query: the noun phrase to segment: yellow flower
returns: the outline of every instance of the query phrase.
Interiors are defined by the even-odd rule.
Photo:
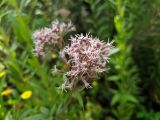
[[[98,84],[95,80],[92,84],[93,86],[97,86]]]
[[[58,56],[54,53],[52,53],[51,57],[52,59],[56,59],[57,57]]]
[[[7,96],[11,94],[12,92],[13,94],[13,90],[9,88],[7,89],[6,89],[3,91],[2,91],[1,95],[3,96]]]
[[[6,75],[6,72],[4,71],[0,71],[0,77],[2,77]]]
[[[28,90],[28,91],[23,92],[20,97],[21,97],[21,99],[25,100],[30,98],[32,95],[32,91]]]

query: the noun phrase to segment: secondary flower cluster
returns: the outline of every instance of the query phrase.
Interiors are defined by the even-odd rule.
[[[33,34],[34,43],[35,47],[34,52],[36,56],[44,56],[47,50],[47,48],[52,48],[54,47],[59,49],[62,48],[63,43],[63,39],[64,35],[68,33],[68,32],[75,31],[75,27],[71,24],[71,22],[67,24],[58,22],[59,21],[53,21],[52,24],[51,28],[45,28],[35,31]]]
[[[106,65],[108,60],[108,56],[113,47],[112,46],[112,42],[110,43],[106,43],[102,41],[101,41],[97,38],[93,38],[92,36],[88,35],[76,35],[76,36],[71,38],[71,44],[65,47],[61,52],[61,56],[66,63],[69,67],[69,71],[66,74],[66,75],[69,79],[71,82],[67,84],[67,82],[66,81],[63,85],[63,87],[68,87],[72,88],[75,82],[81,80],[84,84],[86,88],[87,88],[91,87],[87,81],[91,79],[94,79],[98,77],[97,74],[106,71]]]

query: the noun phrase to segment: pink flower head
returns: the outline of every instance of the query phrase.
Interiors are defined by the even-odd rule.
[[[45,28],[38,30],[33,33],[33,37],[35,46],[34,51],[36,56],[44,56],[46,52],[46,48],[52,47],[51,48],[55,47],[57,48],[61,48],[63,44],[63,39],[64,35],[68,33],[68,32],[75,31],[75,27],[71,24],[71,22],[67,24],[58,22],[59,21],[53,21],[52,24],[51,28]]]
[[[94,79],[97,78],[98,73],[101,73],[107,70],[106,67],[107,62],[109,58],[108,57],[113,47],[112,44],[114,42],[108,43],[110,42],[106,43],[102,41],[101,41],[97,38],[93,38],[92,36],[88,35],[76,35],[75,37],[71,37],[71,44],[65,47],[61,52],[61,56],[66,63],[69,67],[69,71],[66,74],[66,75],[71,81],[70,85],[73,87],[74,82],[78,80],[82,80],[85,85],[86,88],[91,87],[87,81],[90,79]]]

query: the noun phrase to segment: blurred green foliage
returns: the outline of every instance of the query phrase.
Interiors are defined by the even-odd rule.
[[[96,0],[20,0],[1,0],[0,3],[0,91],[1,95],[0,100],[0,119],[3,120],[160,120],[160,51],[160,20],[159,22],[160,12],[159,8],[160,4],[159,0]],[[32,34],[34,30],[47,26],[55,19],[63,21],[72,21],[77,27],[77,33],[85,33],[90,32],[93,36],[97,36],[101,39],[108,41],[108,38],[114,41],[115,48],[111,54],[110,64],[110,70],[102,75],[101,79],[92,83],[93,89],[86,90],[72,93],[68,91],[67,93],[61,91],[56,87],[60,86],[63,80],[63,76],[59,75],[52,75],[51,70],[55,64],[60,68],[65,69],[63,64],[58,57],[53,59],[51,56],[47,56],[46,60],[43,62],[34,56],[32,52],[33,49]],[[20,95],[26,91],[32,91],[32,96],[23,100]]]

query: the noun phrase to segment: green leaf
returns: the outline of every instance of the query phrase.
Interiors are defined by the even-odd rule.
[[[120,49],[118,48],[114,48],[109,54],[110,55],[108,56],[113,55],[117,53],[120,52]]]
[[[42,114],[35,114],[37,115],[33,115],[23,119],[24,120],[43,120],[43,118]]]
[[[137,101],[136,97],[134,97],[134,96],[129,94],[125,94],[123,97],[123,98],[125,101],[129,101],[134,103],[138,103],[138,99]]]
[[[82,96],[79,94],[78,93],[77,98],[79,103],[82,108],[84,108],[84,105]]]
[[[120,94],[118,93],[114,95],[111,101],[111,105],[115,105],[119,100],[120,98]]]
[[[27,110],[20,115],[19,120],[22,120],[29,115],[32,111],[30,109],[28,110]]]
[[[6,120],[13,120],[13,117],[10,111],[9,111],[6,116],[5,119]]]
[[[120,80],[120,76],[116,75],[112,76],[111,76],[107,78],[107,80],[112,81],[116,81]]]
[[[20,5],[20,9],[23,10],[23,8],[27,7],[31,1],[32,0],[21,0]]]
[[[49,112],[48,108],[44,107],[40,107],[40,110],[43,114],[48,115],[49,113]]]
[[[8,4],[12,5],[15,9],[18,9],[17,1],[15,0],[7,0]]]

